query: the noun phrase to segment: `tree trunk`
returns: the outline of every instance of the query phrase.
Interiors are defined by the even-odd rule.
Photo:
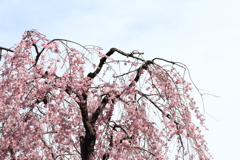
[[[93,152],[94,152],[94,149],[96,137],[96,132],[93,133],[95,134],[86,133],[85,137],[83,136],[80,137],[81,153],[82,160],[90,160],[91,157]]]

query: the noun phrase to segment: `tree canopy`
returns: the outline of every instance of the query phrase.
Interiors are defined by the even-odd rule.
[[[165,160],[169,158],[171,154],[175,154],[175,159],[196,159],[207,160],[211,158],[201,130],[205,128],[203,115],[200,111],[191,95],[192,90],[195,85],[186,81],[186,74],[182,74],[178,71],[183,69],[185,73],[189,71],[184,64],[170,61],[160,58],[155,58],[151,60],[145,60],[142,53],[135,50],[129,53],[124,52],[116,48],[111,48],[106,54],[102,53],[102,48],[94,45],[84,45],[65,39],[56,39],[50,40],[44,35],[34,30],[25,32],[20,43],[12,48],[0,47],[2,62],[0,68],[0,155],[0,159],[77,159],[87,160],[92,159],[152,159]]]

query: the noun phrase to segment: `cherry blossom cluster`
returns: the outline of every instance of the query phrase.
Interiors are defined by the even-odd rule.
[[[48,40],[45,36],[35,30],[25,32],[19,44],[14,46],[13,50],[8,50],[4,57],[4,62],[0,69],[0,88],[1,92],[0,97],[0,159],[92,159],[149,159],[164,160],[169,158],[173,152],[176,159],[193,159],[210,160],[211,156],[201,130],[204,126],[204,116],[200,111],[191,95],[194,86],[185,80],[176,68],[182,68],[186,66],[159,58],[151,60],[144,60],[141,53],[137,51],[126,53],[115,48],[110,49],[106,54],[102,53],[102,48],[97,46],[84,46],[72,41],[61,39]],[[175,151],[171,150],[173,142],[175,146]],[[77,45],[80,49],[75,48],[70,45]],[[159,65],[163,61],[168,65]],[[193,123],[197,120],[200,124]]]

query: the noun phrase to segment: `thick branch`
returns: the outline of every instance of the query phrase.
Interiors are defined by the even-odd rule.
[[[40,57],[42,52],[43,52],[45,48],[41,48],[43,49],[39,52],[36,44],[33,43],[33,45],[37,54],[35,60],[35,64],[33,65],[34,67],[37,63]],[[52,41],[48,43],[49,45]]]
[[[8,149],[11,155],[12,159],[12,160],[16,160],[15,152],[14,151],[12,147],[10,146],[9,145]]]
[[[35,43],[31,44],[33,45],[37,54],[39,54],[39,52],[36,44]]]
[[[107,104],[109,100],[107,94],[102,100],[101,104],[96,110],[92,117],[91,123],[94,125],[99,116],[100,115]]]
[[[124,53],[124,52],[116,48],[111,48],[106,54],[107,57],[111,56],[115,51],[121,54],[122,55],[127,56],[125,57],[130,57],[134,58],[138,60],[145,61],[142,59],[134,56],[134,54],[144,54],[142,53],[141,53],[134,51],[132,53],[128,54],[129,53]],[[106,57],[102,57],[100,60],[99,64],[97,68],[94,72],[90,72],[88,75],[89,78],[94,78],[101,70],[103,66],[107,59]]]
[[[91,72],[87,75],[88,77],[93,79],[93,77],[94,79],[96,75],[101,71],[102,67],[107,59],[106,57],[102,57],[100,60],[99,64],[97,68],[94,72]],[[111,49],[110,49],[106,55],[107,56],[111,56],[116,50],[113,48]]]
[[[15,52],[13,50],[3,47],[0,46],[0,50],[5,50],[11,52]]]
[[[83,160],[89,160],[91,156],[92,152],[93,154],[96,138],[96,131],[94,127],[94,125],[89,122],[88,112],[87,101],[87,94],[83,93],[81,96],[77,94],[76,95],[80,102],[77,102],[80,108],[82,116],[82,120],[84,125],[85,131],[86,129],[85,136],[81,136],[80,140],[81,152],[81,156]],[[68,86],[65,91],[70,95],[73,92],[71,88]]]
[[[15,52],[13,50],[3,47],[0,46],[0,60],[1,62],[2,54],[2,50],[5,50],[11,52]]]
[[[35,48],[37,54],[35,60],[35,65],[34,63],[33,67],[36,66],[37,63],[42,53],[45,49],[46,48],[41,48],[43,49],[39,52],[37,47],[36,44],[33,43],[33,45]],[[51,43],[52,42],[54,41],[52,41],[47,44],[47,45]]]

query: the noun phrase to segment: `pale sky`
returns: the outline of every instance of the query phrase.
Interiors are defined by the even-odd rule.
[[[173,61],[181,62],[187,65],[190,71],[193,80],[199,89],[209,90],[211,94],[219,96],[221,98],[216,98],[212,96],[204,96],[205,110],[208,114],[206,114],[206,121],[209,131],[204,132],[211,152],[215,160],[240,160],[240,153],[240,77],[239,73],[240,45],[240,0],[234,0],[147,0],[79,0],[40,0],[1,0],[0,9],[0,46],[10,47],[19,42],[24,31],[27,30],[35,29],[44,34],[50,39],[59,38],[63,38],[75,41],[84,45],[91,44],[101,46],[106,53],[111,47],[116,47],[126,52],[137,50],[145,53],[145,58],[150,59],[154,57],[158,57]]]

